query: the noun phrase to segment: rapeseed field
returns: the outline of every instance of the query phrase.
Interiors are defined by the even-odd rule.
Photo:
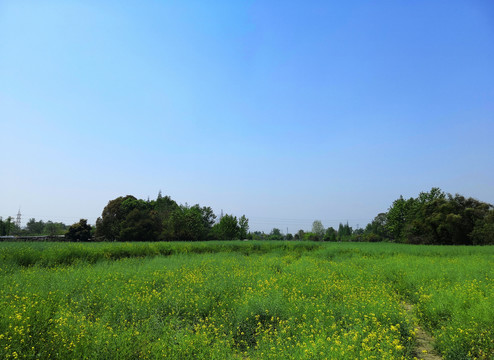
[[[234,242],[185,243],[80,244],[66,243],[0,243],[0,359],[345,359],[412,359],[417,356],[415,346],[417,326],[421,327],[433,336],[435,349],[444,359],[494,359],[494,247],[442,247],[381,244],[287,242]],[[405,304],[413,305],[413,313],[408,310]]]

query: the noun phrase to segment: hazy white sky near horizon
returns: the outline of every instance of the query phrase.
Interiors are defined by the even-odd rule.
[[[408,198],[433,187],[494,203],[494,4],[490,1],[288,1],[41,1],[0,1],[0,132],[3,152],[0,181],[0,217],[15,216],[20,206],[24,223],[30,218],[72,223],[86,217],[93,224],[109,200],[128,194],[141,198],[155,198],[160,190],[180,203],[198,204],[249,218],[251,230],[269,231],[274,227],[293,233],[300,229],[309,230],[313,220],[320,219],[326,227],[345,222],[362,227],[401,195]]]

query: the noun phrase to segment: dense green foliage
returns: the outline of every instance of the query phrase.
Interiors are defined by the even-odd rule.
[[[351,241],[355,240],[355,235],[357,235],[349,225],[340,223],[337,231],[332,227],[325,229],[323,226],[321,221],[317,220],[313,223],[312,229],[309,233],[302,230],[300,230],[294,235],[294,239],[297,240],[322,241],[326,241],[335,242],[337,241],[342,242]],[[284,239],[289,240],[288,237]]]
[[[37,221],[32,217],[27,223],[25,229],[19,229],[17,233],[20,235],[64,235],[68,227],[64,224],[60,222],[55,222],[49,221],[45,222],[41,220]]]
[[[3,221],[0,216],[0,236],[7,236],[11,235],[20,236],[28,236],[45,235],[50,236],[63,235],[67,230],[67,226],[62,223],[49,221],[45,222],[41,220],[37,221],[33,218],[29,219],[29,220],[24,228],[20,228],[14,223],[12,218],[10,217]]]
[[[418,197],[406,200],[402,197],[393,202],[387,213],[380,214],[368,225],[362,240],[373,241],[386,240],[390,241],[417,244],[440,244],[457,245],[494,244],[494,209],[491,205],[472,198],[467,198],[458,194],[454,195],[446,194],[437,188],[432,188],[430,192],[420,193]]]
[[[91,235],[92,227],[88,224],[86,219],[81,219],[79,222],[74,224],[70,226],[66,234],[65,233],[65,238],[70,241],[79,242],[89,241],[91,237]]]
[[[14,224],[12,223],[12,219],[13,218],[9,217],[5,220],[3,220],[0,216],[0,236],[9,236],[14,226]]]
[[[161,240],[188,241],[196,241],[214,239],[227,240],[244,238],[248,230],[248,220],[244,215],[239,220],[234,216],[227,214],[221,218],[219,222],[215,224],[216,216],[210,207],[202,207],[197,204],[193,206],[179,205],[168,196],[163,197],[160,192],[156,200],[146,201],[129,195],[111,200],[104,209],[101,216],[96,223],[96,236],[97,240],[116,241],[157,241]]]
[[[301,242],[218,241],[214,242],[150,243],[0,243],[0,358],[107,359],[164,358],[189,359],[213,358],[218,359],[252,358],[259,359],[412,359],[414,355],[415,319],[436,338],[435,347],[445,359],[491,359],[494,351],[494,247],[428,247],[397,244],[372,244]],[[413,304],[414,315],[405,310],[404,302]]]

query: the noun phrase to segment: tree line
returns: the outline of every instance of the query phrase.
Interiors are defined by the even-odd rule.
[[[338,231],[332,227],[325,229],[320,220],[315,220],[312,225],[312,230],[310,231],[300,230],[294,234],[289,233],[283,234],[279,228],[273,228],[271,232],[267,234],[263,232],[257,231],[250,233],[247,238],[255,240],[297,240],[320,241],[352,241],[355,235],[360,232],[357,230],[353,230],[350,225],[341,223],[339,224]]]
[[[438,188],[433,188],[428,192],[422,192],[415,198],[404,199],[402,196],[393,202],[388,211],[377,215],[372,222],[368,224],[364,232],[361,236],[364,241],[388,241],[401,243],[420,244],[455,245],[473,245],[494,244],[494,210],[492,205],[470,197],[468,198],[458,194],[453,195],[445,193]]]
[[[463,245],[477,245],[494,244],[494,209],[492,205],[472,198],[467,198],[459,194],[453,195],[445,193],[438,188],[433,188],[428,192],[422,192],[415,198],[405,199],[401,196],[395,200],[386,212],[378,214],[365,228],[354,229],[348,224],[340,223],[337,230],[332,227],[325,228],[319,219],[313,222],[311,231],[300,230],[294,234],[282,234],[281,229],[275,228],[268,234],[259,231],[249,232],[249,221],[243,214],[240,218],[227,214],[217,217],[211,208],[197,204],[192,206],[178,204],[168,196],[163,196],[160,191],[156,200],[142,200],[130,195],[109,201],[93,228],[84,218],[70,226],[60,223],[37,221],[31,218],[24,229],[18,228],[10,217],[5,220],[0,219],[0,236],[11,235],[64,235],[68,241],[190,241],[245,239],[266,240],[286,240],[392,242],[414,244]]]
[[[63,235],[68,231],[69,226],[61,222],[55,222],[49,221],[45,222],[41,220],[37,221],[33,218],[29,219],[29,220],[24,228],[17,226],[11,216],[4,220],[0,216],[0,236],[7,236],[11,235],[22,236],[42,236],[40,235],[49,236]]]
[[[246,239],[249,229],[248,219],[243,214],[239,219],[235,216],[226,214],[221,216],[218,220],[211,207],[203,207],[198,204],[192,206],[178,204],[168,196],[162,196],[161,191],[155,201],[138,199],[131,195],[114,199],[109,202],[96,222],[95,239],[109,241],[188,241]]]
[[[168,196],[163,196],[160,191],[156,200],[145,200],[129,195],[110,200],[103,210],[101,215],[96,222],[96,226],[90,226],[84,218],[69,227],[63,223],[43,222],[31,218],[23,229],[19,228],[10,217],[5,220],[0,219],[0,236],[14,235],[18,237],[43,235],[47,236],[64,235],[67,241],[122,241],[126,242],[143,241],[192,241],[244,239],[248,237],[249,231],[249,222],[245,215],[238,218],[234,215],[222,214],[218,218],[214,213],[211,207],[196,205],[180,205]]]
[[[349,241],[374,242],[391,242],[413,244],[457,245],[483,245],[494,244],[494,209],[492,205],[470,197],[468,198],[458,194],[453,195],[445,193],[438,188],[433,188],[428,192],[422,192],[415,198],[404,199],[402,195],[393,202],[388,211],[377,215],[365,228],[354,229],[347,224],[340,223],[337,230],[332,227],[324,228],[320,220],[314,220],[311,231],[299,230],[295,235],[289,234],[283,235],[279,229],[275,227],[268,235],[257,231],[252,234],[254,239],[275,240]]]

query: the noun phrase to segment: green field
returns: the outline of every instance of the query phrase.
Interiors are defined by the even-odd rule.
[[[411,359],[416,355],[415,334],[419,326],[434,336],[436,350],[446,359],[494,359],[494,247],[452,247],[418,246],[393,244],[235,241],[230,242],[182,243],[0,243],[0,358],[55,359],[192,359]]]

